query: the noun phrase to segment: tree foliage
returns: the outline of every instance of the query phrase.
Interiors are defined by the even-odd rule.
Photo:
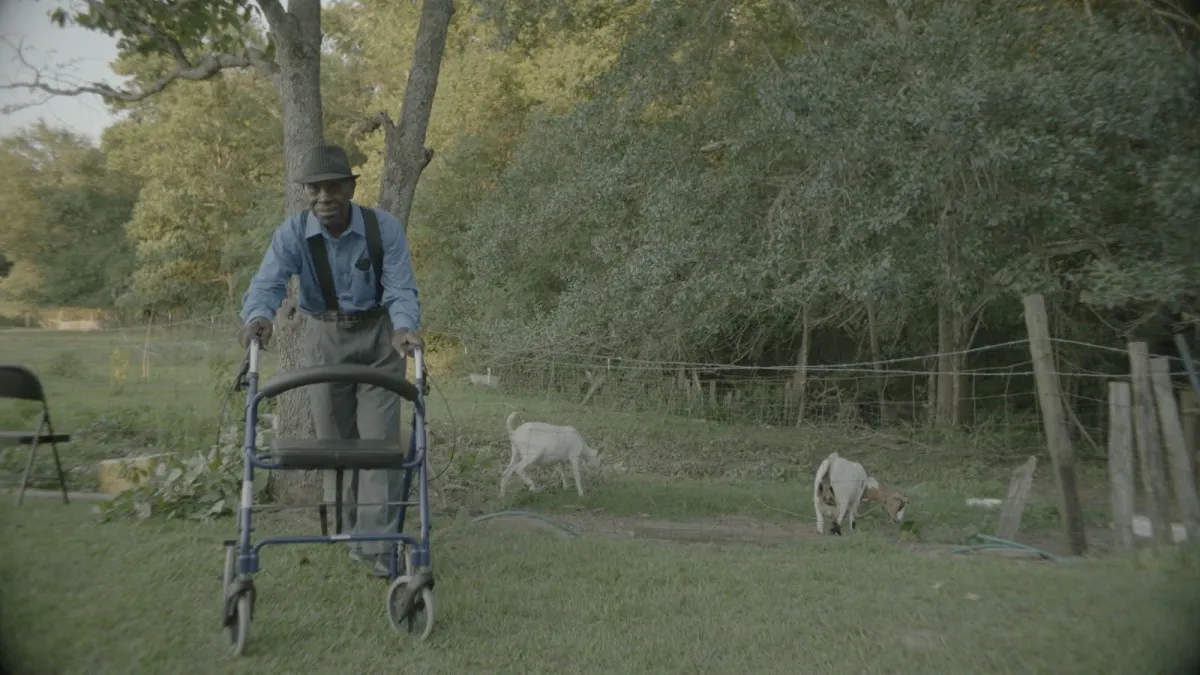
[[[175,55],[182,61],[188,61],[187,51],[206,47],[220,51],[234,51],[243,45],[236,33],[251,20],[257,8],[247,0],[229,0],[198,2],[190,0],[170,0],[166,2],[147,2],[140,0],[88,0],[80,12],[61,7],[51,10],[51,20],[61,27],[69,21],[82,27],[99,31],[118,38],[118,49],[125,54],[151,55],[165,52]]]
[[[597,92],[565,115],[547,116],[526,131],[495,195],[471,213],[462,242],[472,302],[481,308],[474,331],[510,345],[584,347],[704,360],[741,358],[795,340],[798,317],[805,308],[836,318],[872,299],[900,324],[925,316],[942,302],[961,320],[1009,299],[1002,320],[1019,323],[1012,297],[1035,288],[1103,311],[1191,301],[1195,293],[1195,242],[1182,225],[1194,206],[1196,124],[1196,79],[1167,37],[1129,11],[1087,20],[1075,9],[1005,3],[958,4],[937,1],[816,7],[794,3],[652,3],[642,30],[624,43],[617,64],[593,85]]]
[[[232,271],[221,264],[227,244],[242,228],[240,220],[246,215],[258,185],[282,183],[279,140],[281,136],[273,89],[250,74],[228,73],[203,83],[171,89],[128,108],[129,118],[106,130],[105,144],[114,165],[141,178],[144,183],[136,209],[127,225],[127,234],[137,250],[138,264],[127,301],[138,306],[176,309],[191,304],[202,308],[227,305],[243,291],[232,286]]]
[[[590,351],[650,358],[794,365],[802,342],[813,361],[852,360],[874,335],[882,351],[907,354],[968,346],[978,331],[1001,339],[1021,334],[1020,294],[1041,290],[1062,310],[1061,336],[1121,339],[1196,310],[1198,245],[1192,232],[1200,212],[1200,122],[1197,69],[1155,15],[1133,2],[1039,3],[874,0],[842,6],[796,0],[482,1],[459,7],[452,24],[427,143],[438,150],[413,208],[411,235],[429,328],[513,349]],[[279,215],[280,134],[276,88],[257,71],[242,71],[121,105],[125,116],[104,138],[107,172],[137,178],[142,192],[124,228],[137,257],[126,299],[138,306],[223,305],[237,300]],[[361,172],[359,199],[372,204],[382,173],[383,134],[363,134],[362,119],[390,108],[405,88],[419,10],[413,3],[363,0],[337,3],[324,12],[323,89],[327,139],[347,144]],[[194,65],[202,54],[250,44],[269,52],[243,2],[210,3],[210,17],[148,13],[142,26],[124,26],[146,39],[126,42],[119,69],[144,89],[182,67],[154,31],[172,35]],[[1,244],[19,282],[36,259]],[[107,31],[99,9],[120,1],[90,2],[93,26]]]
[[[112,102],[140,101],[153,96],[180,80],[205,81],[228,69],[254,67],[266,72],[276,72],[278,68],[273,60],[274,46],[254,18],[261,7],[277,16],[285,14],[278,0],[261,0],[256,4],[246,0],[220,0],[204,2],[189,0],[84,0],[79,4],[56,8],[49,13],[51,21],[61,27],[69,23],[116,37],[119,53],[125,57],[165,57],[164,66],[154,73],[140,72],[129,87],[115,87],[102,83],[93,83],[67,89],[46,81],[39,72],[31,80],[16,82],[6,87],[21,87],[57,95],[97,94]]]
[[[39,124],[0,143],[0,167],[7,177],[0,187],[0,198],[8,207],[5,225],[0,228],[0,247],[11,267],[0,287],[5,295],[23,303],[97,308],[111,306],[125,287],[133,265],[132,249],[123,231],[136,203],[138,184],[135,177],[109,166],[105,154],[84,138]]]

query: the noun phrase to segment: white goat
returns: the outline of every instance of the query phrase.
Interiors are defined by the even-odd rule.
[[[504,496],[507,484],[513,473],[517,473],[532,492],[538,489],[524,470],[529,467],[555,465],[559,473],[564,489],[569,487],[562,465],[566,462],[570,464],[578,494],[584,496],[580,471],[581,462],[586,461],[593,469],[600,465],[599,453],[587,445],[579,431],[570,426],[559,426],[537,422],[527,422],[518,427],[514,425],[520,413],[512,411],[506,422],[512,452],[510,463],[503,473],[500,486],[500,497]]]
[[[499,387],[499,377],[491,375],[491,370],[490,366],[486,370],[486,375],[475,373],[470,373],[468,376],[472,385],[478,386]]]
[[[828,514],[832,519],[831,533],[842,535],[841,524],[848,515],[852,531],[856,528],[856,518],[859,505],[863,499],[882,502],[890,520],[895,523],[902,523],[908,502],[902,495],[883,486],[875,479],[869,476],[861,464],[841,458],[836,452],[830,454],[819,466],[813,483],[813,503],[816,514],[818,534],[824,534],[824,518]]]

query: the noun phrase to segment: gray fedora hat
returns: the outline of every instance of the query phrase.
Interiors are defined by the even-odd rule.
[[[351,166],[345,151],[342,147],[335,145],[319,145],[309,151],[302,166],[298,182],[302,184],[308,184],[340,179],[357,178],[357,174],[352,173]]]

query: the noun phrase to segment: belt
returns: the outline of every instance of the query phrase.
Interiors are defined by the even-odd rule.
[[[312,318],[323,322],[336,323],[353,323],[378,318],[386,315],[386,310],[380,306],[372,309],[355,312],[329,311],[307,314]]]

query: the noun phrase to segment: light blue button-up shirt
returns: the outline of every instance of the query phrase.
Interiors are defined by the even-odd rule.
[[[286,296],[286,286],[291,276],[299,275],[298,307],[307,314],[318,314],[326,310],[307,240],[313,237],[322,237],[326,246],[340,311],[356,312],[374,309],[376,288],[373,266],[358,261],[369,261],[361,207],[352,203],[350,227],[338,238],[333,238],[311,211],[303,224],[299,213],[289,217],[275,231],[269,248],[243,299],[242,319],[244,323],[260,316],[271,321]],[[403,227],[395,217],[382,210],[376,209],[383,249],[382,271],[383,285],[382,304],[390,315],[394,329],[415,331],[419,328],[420,306],[411,257]]]

